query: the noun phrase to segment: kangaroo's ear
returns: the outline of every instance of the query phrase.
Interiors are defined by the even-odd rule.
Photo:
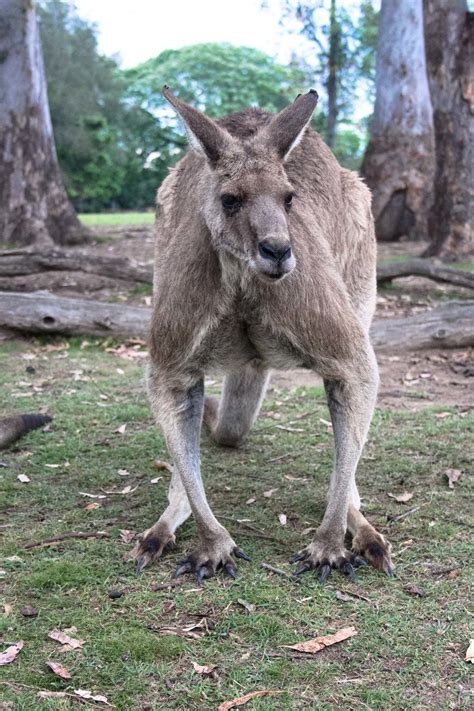
[[[170,90],[166,84],[163,88],[163,94],[165,98],[175,109],[182,120],[184,125],[189,143],[192,149],[202,154],[208,159],[212,166],[216,164],[224,151],[233,144],[233,139],[229,133],[200,111],[190,106],[176,97]]]
[[[298,96],[292,104],[281,111],[275,117],[265,128],[266,138],[277,151],[282,160],[286,160],[291,152],[299,143],[310,120],[318,100],[318,95],[316,91],[312,89],[307,93]]]

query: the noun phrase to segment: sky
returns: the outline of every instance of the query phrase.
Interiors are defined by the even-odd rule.
[[[288,27],[284,28],[279,25],[279,1],[270,1],[268,10],[262,10],[262,0],[73,0],[80,16],[96,22],[99,30],[99,48],[102,53],[120,57],[122,67],[128,68],[157,55],[163,50],[171,48],[175,49],[191,44],[209,42],[223,42],[254,47],[276,57],[282,62],[288,61],[294,49],[303,54],[305,42],[302,38],[288,33]]]

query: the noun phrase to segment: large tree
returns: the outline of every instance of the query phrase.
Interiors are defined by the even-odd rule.
[[[429,216],[429,234],[431,242],[426,254],[458,259],[474,253],[473,231],[474,205],[474,13],[469,13],[466,0],[424,0],[424,18],[428,74],[433,110],[436,151],[436,170],[433,202]]]
[[[361,0],[349,10],[340,0],[281,0],[283,15],[282,23],[287,30],[288,21],[296,23],[297,31],[308,41],[312,49],[304,53],[304,57],[316,78],[318,91],[322,87],[322,109],[319,115],[319,127],[326,142],[335,152],[340,159],[345,153],[337,139],[340,132],[342,123],[351,124],[358,93],[363,93],[365,99],[372,93],[374,61],[377,31],[377,15],[371,0]]]
[[[434,172],[434,152],[432,111],[426,72],[423,26],[422,0],[382,0],[376,66],[376,98],[370,133],[370,138],[362,168],[363,175],[373,192],[373,208],[378,239],[388,241],[395,240],[404,234],[412,238],[427,237],[427,213],[432,197],[432,188]]]
[[[0,0],[0,241],[11,245],[38,243],[74,244],[85,240],[85,230],[80,223],[66,194],[57,160],[50,117],[38,26],[34,8],[31,0]]]

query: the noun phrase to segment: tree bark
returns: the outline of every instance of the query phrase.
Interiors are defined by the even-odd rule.
[[[379,285],[393,280],[397,278],[411,276],[421,276],[437,282],[449,284],[464,288],[474,289],[474,273],[457,269],[447,267],[430,259],[415,258],[402,262],[395,262],[388,264],[377,266],[377,282]]]
[[[82,272],[110,278],[152,284],[153,280],[153,267],[151,263],[145,264],[121,257],[111,257],[93,254],[78,250],[55,249],[45,250],[20,249],[0,251],[0,289],[16,291],[15,282],[8,284],[9,279],[48,272],[63,271]],[[474,274],[470,272],[448,267],[429,259],[412,258],[406,261],[377,266],[377,282],[381,284],[400,277],[419,276],[439,282],[466,288],[474,289]]]
[[[121,279],[151,284],[153,280],[153,266],[139,263],[124,257],[111,257],[92,254],[79,250],[48,249],[39,251],[28,249],[17,249],[0,251],[0,278],[23,276],[51,271],[75,271],[104,276],[115,279]]]
[[[331,0],[330,13],[329,45],[328,64],[328,76],[326,86],[328,97],[328,107],[327,130],[326,143],[332,149],[334,148],[335,140],[338,110],[337,101],[337,85],[338,57],[340,50],[340,29],[336,13],[336,0]]]
[[[128,337],[147,336],[152,309],[80,299],[63,298],[42,292],[26,294],[0,292],[0,327],[10,328],[17,332]],[[474,332],[472,328],[474,317],[474,304],[467,302],[454,302],[407,318],[376,320],[371,329],[372,342],[377,350],[388,352],[425,349],[432,347],[460,348],[474,346]]]
[[[436,152],[436,169],[434,189],[434,199],[429,216],[429,227],[431,239],[426,255],[442,256],[452,260],[461,259],[474,254],[474,239],[473,230],[474,208],[474,14],[467,11],[467,2],[463,0],[424,0],[424,19],[428,76],[433,110]]]
[[[427,237],[427,214],[431,200],[434,171],[434,148],[431,103],[427,83],[423,29],[422,0],[382,0],[380,18],[376,68],[376,97],[371,127],[371,135],[362,166],[362,173],[373,192],[373,209],[378,240],[393,241],[406,234],[410,239]]]
[[[48,103],[45,76],[37,21],[32,0],[0,0],[0,242],[15,245],[38,243],[74,244],[85,241],[87,232],[78,219],[65,191],[57,160]]]

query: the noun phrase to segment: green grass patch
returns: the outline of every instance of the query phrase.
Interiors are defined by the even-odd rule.
[[[79,215],[81,222],[88,227],[99,226],[114,226],[143,225],[153,224],[155,215],[153,211],[145,212],[128,212],[106,213],[84,213]]]
[[[124,360],[105,350],[106,343],[72,340],[66,350],[58,340],[0,345],[0,411],[33,411],[45,406],[55,418],[48,432],[33,432],[0,455],[0,473],[7,515],[3,530],[2,593],[9,614],[2,619],[4,647],[22,638],[25,644],[15,662],[3,668],[3,697],[16,710],[76,708],[72,698],[39,700],[38,689],[68,692],[81,688],[106,695],[116,709],[212,710],[224,701],[261,688],[283,691],[279,696],[256,699],[247,706],[253,711],[299,709],[468,709],[468,664],[463,660],[470,636],[467,613],[470,585],[472,489],[467,473],[471,461],[466,444],[472,436],[472,416],[454,407],[428,407],[420,412],[377,410],[358,476],[365,514],[392,542],[397,577],[389,579],[369,568],[360,569],[356,585],[334,573],[323,588],[311,573],[297,583],[262,569],[262,561],[291,572],[288,557],[308,541],[322,517],[332,458],[332,437],[323,421],[329,419],[322,389],[271,390],[247,443],[236,452],[218,448],[203,434],[201,459],[209,500],[218,517],[253,560],[240,563],[236,582],[217,576],[199,590],[192,579],[173,589],[154,591],[155,584],[169,579],[177,563],[197,538],[191,519],[179,530],[176,550],[138,577],[124,557],[131,546],[123,542],[123,530],[140,532],[155,521],[165,506],[169,473],[153,469],[153,458],[168,459],[162,436],[156,431],[144,392],[142,360]],[[348,626],[355,625],[358,635],[315,656],[299,656],[283,646]],[[62,652],[48,634],[49,630],[78,628],[72,636],[84,640],[83,650]],[[72,531],[98,533],[97,537],[64,540],[30,549],[24,546]],[[71,681],[58,680],[45,665],[48,658],[63,663],[73,675]],[[464,472],[454,489],[449,491],[444,473],[450,467]],[[216,665],[216,677],[197,675],[192,663]],[[406,490],[415,494],[409,504],[401,505],[386,495]],[[22,616],[24,605],[36,607],[37,617]],[[336,590],[356,594],[346,602],[336,598]],[[26,473],[31,481],[24,485],[16,477]],[[298,431],[290,432],[275,427],[285,423]],[[386,518],[417,510],[392,522]],[[287,515],[287,525],[281,526],[277,516]],[[255,606],[249,613],[240,600]],[[438,419],[439,410],[451,414]],[[112,590],[123,594],[111,599]]]

